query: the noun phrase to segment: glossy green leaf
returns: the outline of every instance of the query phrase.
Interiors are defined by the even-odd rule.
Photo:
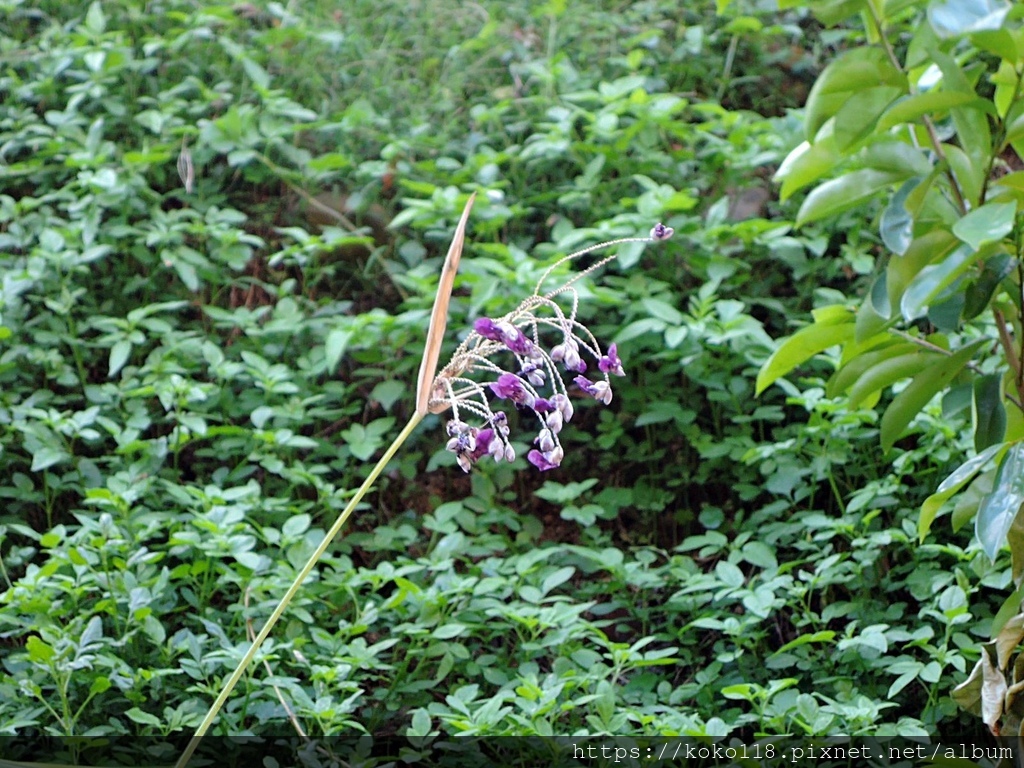
[[[968,459],[942,481],[934,493],[929,496],[922,505],[918,523],[918,534],[920,542],[925,539],[939,510],[944,503],[962,489],[998,452],[1003,445],[992,445],[985,450]]]
[[[783,341],[763,365],[757,376],[755,396],[759,394],[778,379],[815,355],[831,347],[844,343],[853,338],[855,326],[853,322],[823,324],[817,323],[801,329]]]
[[[871,339],[876,337],[889,326],[889,320],[887,316],[883,316],[876,311],[874,302],[869,299],[862,302],[857,313],[855,329],[855,340],[858,344],[867,342]],[[884,297],[884,285],[881,293]]]
[[[1017,260],[1005,253],[998,253],[986,261],[982,272],[974,282],[969,285],[965,293],[965,302],[963,312],[963,318],[968,321],[981,314],[987,307],[999,285],[1013,270]]]
[[[914,418],[935,395],[944,389],[969,361],[981,344],[985,343],[986,339],[978,339],[966,345],[949,356],[937,360],[917,374],[910,383],[893,400],[883,415],[880,424],[880,436],[883,450],[889,450]]]
[[[849,173],[824,183],[814,189],[807,197],[799,210],[797,218],[797,226],[801,226],[809,222],[832,216],[859,205],[880,191],[904,180],[908,174],[878,171],[874,169],[864,168]]]
[[[1003,443],[1007,422],[1006,410],[1003,402],[1002,381],[1002,374],[990,374],[977,377],[973,383],[972,420],[974,425],[974,436],[975,450],[980,452],[993,445]]]
[[[982,180],[982,175],[980,170],[960,147],[944,144],[943,147],[949,167],[952,171],[963,196],[968,203],[972,203],[978,199],[980,194]]]
[[[936,229],[914,239],[903,256],[890,259],[886,269],[886,287],[891,307],[900,307],[905,289],[922,269],[933,261],[943,258],[960,243],[950,232],[940,229]]]
[[[889,86],[880,86],[863,89],[849,96],[845,103],[836,111],[834,134],[836,147],[840,152],[844,152],[871,133],[880,117],[894,101],[905,93],[905,87]]]
[[[877,47],[857,47],[849,50],[839,56],[822,71],[808,95],[805,107],[805,130],[807,140],[813,143],[819,131],[828,119],[834,116],[853,99],[871,90],[885,86],[898,88],[893,97],[907,90],[906,78],[891,63],[882,49]],[[878,110],[879,115],[892,99],[888,99]]]
[[[883,360],[869,369],[850,387],[848,395],[848,405],[851,409],[857,407],[872,394],[891,386],[897,382],[914,376],[943,356],[935,352],[929,352],[919,348],[911,352]]]
[[[929,22],[939,37],[948,38],[969,33],[1000,29],[1011,7],[1010,3],[1005,0],[933,0],[928,4],[927,15]]]
[[[921,177],[914,177],[906,181],[891,199],[889,203],[883,211],[880,222],[880,234],[885,245],[890,251],[899,255],[903,255],[909,247],[913,239],[913,218],[907,209],[905,204],[908,196],[921,181]]]
[[[893,103],[880,118],[877,126],[879,131],[886,131],[900,124],[911,122],[923,116],[939,116],[947,112],[952,108],[982,101],[976,94],[969,92],[934,90],[906,96]]]
[[[928,264],[911,280],[903,294],[900,304],[902,317],[909,322],[925,315],[930,302],[943,291],[971,265],[975,252],[970,246],[965,244],[956,249],[937,264]]]
[[[976,534],[986,554],[994,561],[1005,541],[1008,532],[1024,500],[1024,443],[1018,442],[1009,447],[998,468],[992,492],[981,502],[976,520]]]
[[[870,369],[886,360],[913,353],[921,347],[910,342],[893,341],[880,347],[858,355],[841,367],[830,379],[826,389],[826,396],[835,397],[844,393]]]
[[[782,183],[779,193],[781,201],[788,199],[793,193],[825,176],[838,164],[842,157],[836,148],[827,125],[820,133],[818,138],[813,145],[804,141],[789,153],[774,176],[775,181]]]
[[[1001,58],[1006,62],[1016,62],[1021,58],[1022,54],[1014,35],[1006,28],[977,32],[970,34],[970,41],[979,48]]]
[[[1001,241],[1012,229],[1017,206],[1015,201],[1008,203],[988,203],[970,212],[960,219],[952,228],[953,233],[961,240],[969,245],[977,252],[984,244]]]

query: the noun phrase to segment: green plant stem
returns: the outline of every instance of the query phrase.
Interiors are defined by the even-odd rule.
[[[385,452],[356,492],[317,548],[311,555],[258,634],[215,700],[176,764],[174,768],[185,768],[201,739],[207,732],[233,690],[252,661],[260,647],[269,635],[272,629],[328,547],[341,531],[343,525],[394,455],[425,415],[416,411],[407,424]]]

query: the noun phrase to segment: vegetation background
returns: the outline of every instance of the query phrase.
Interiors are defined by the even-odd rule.
[[[919,531],[920,506],[976,448],[977,411],[934,400],[915,411],[911,431],[879,450],[879,395],[857,404],[825,384],[842,360],[830,345],[806,349],[781,371],[776,340],[814,323],[813,311],[860,304],[887,261],[877,218],[901,180],[892,177],[846,205],[798,220],[807,191],[791,188],[781,203],[772,177],[807,137],[803,108],[827,63],[880,39],[856,12],[883,7],[900,55],[933,7],[958,3],[771,2],[450,2],[431,0],[217,4],[0,0],[0,497],[0,729],[9,758],[39,759],[37,735],[61,736],[54,759],[97,760],[119,736],[124,759],[175,760],[175,740],[192,733],[259,627],[413,406],[413,388],[440,263],[468,193],[479,190],[451,308],[449,350],[476,318],[510,312],[556,257],[600,240],[641,235],[663,220],[677,235],[657,248],[621,247],[617,261],[582,285],[581,317],[600,340],[616,341],[627,371],[609,408],[581,407],[563,435],[567,458],[554,472],[485,461],[466,476],[446,450],[442,418],[427,418],[299,595],[216,723],[217,734],[277,733],[337,750],[359,736],[679,735],[748,740],[769,736],[983,734],[984,724],[956,707],[950,692],[982,658],[982,645],[1005,621],[1016,574],[1000,537],[987,555],[970,529]],[[776,384],[754,397],[757,376],[774,362]],[[1019,41],[1019,13],[996,21]],[[971,83],[985,91],[996,61]]]

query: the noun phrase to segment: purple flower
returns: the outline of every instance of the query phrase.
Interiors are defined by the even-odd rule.
[[[558,467],[563,457],[563,453],[561,447],[557,446],[553,450],[546,452],[542,452],[536,449],[531,450],[527,456],[528,461],[540,470],[545,471]]]
[[[601,357],[597,366],[601,372],[608,373],[618,376],[625,376],[621,360],[617,354],[617,345],[613,342],[607,350],[607,354]]]
[[[570,421],[574,413],[574,408],[570,399],[564,394],[558,393],[551,398],[551,402],[566,422]]]
[[[516,375],[509,373],[504,373],[499,376],[497,382],[490,383],[490,387],[497,397],[511,399],[516,405],[525,405],[529,407],[533,406],[535,402],[535,396],[523,386],[522,382]]]
[[[545,379],[545,371],[540,365],[534,364],[526,364],[521,370],[519,375],[526,378],[532,385],[539,387],[544,385]]]
[[[445,448],[455,453],[457,462],[464,472],[469,472],[472,464],[476,459],[475,454],[478,447],[477,440],[479,430],[460,421],[454,419],[449,421],[446,428],[450,438]]]
[[[535,353],[535,349],[533,343],[522,331],[506,321],[498,324],[501,333],[500,340],[513,352],[518,355],[532,357]]]
[[[605,381],[592,382],[584,376],[578,376],[573,380],[583,391],[606,405],[610,404],[612,397],[612,393],[610,385]]]
[[[501,442],[495,440],[493,429],[485,428],[478,431],[475,437],[476,443],[475,447],[470,456],[471,462],[475,462],[484,456],[491,453],[491,447],[493,442]]]
[[[556,407],[550,400],[539,397],[535,399],[533,409],[539,414],[545,414],[554,411]]]
[[[502,333],[497,323],[489,318],[479,318],[474,323],[474,331],[485,339],[498,341],[502,338]]]
[[[556,445],[551,431],[547,428],[543,428],[534,441],[539,447],[542,452],[547,453],[553,450]]]
[[[578,344],[575,339],[571,337],[567,337],[564,342],[553,347],[550,354],[552,360],[562,362],[566,370],[581,373],[585,372],[587,366],[580,356]]]
[[[552,434],[557,434],[561,431],[563,424],[563,417],[561,411],[554,410],[545,417],[545,424]]]
[[[659,222],[651,229],[650,234],[651,239],[658,241],[666,240],[672,237],[674,233],[674,229],[666,226]]]

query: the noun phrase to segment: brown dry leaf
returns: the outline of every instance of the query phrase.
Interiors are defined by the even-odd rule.
[[[959,707],[976,716],[981,716],[981,697],[983,669],[982,661],[979,660],[966,680],[954,688],[951,693],[951,697]]]
[[[995,667],[988,652],[983,652],[981,657],[982,673],[981,700],[981,712],[982,718],[992,734],[998,738],[1000,732],[1000,721],[1003,711],[1007,689],[1006,681],[1002,672]]]
[[[1010,656],[1024,637],[1024,614],[1019,614],[1009,619],[994,639],[996,645],[998,668],[1003,671],[1008,668]]]
[[[475,199],[475,192],[468,199],[454,235],[442,269],[438,288],[431,315],[426,341],[424,355],[419,372],[417,386],[416,412],[422,417],[428,414],[428,404],[440,354],[447,321],[447,313],[454,281],[460,259],[465,237],[465,231],[469,215]]]

